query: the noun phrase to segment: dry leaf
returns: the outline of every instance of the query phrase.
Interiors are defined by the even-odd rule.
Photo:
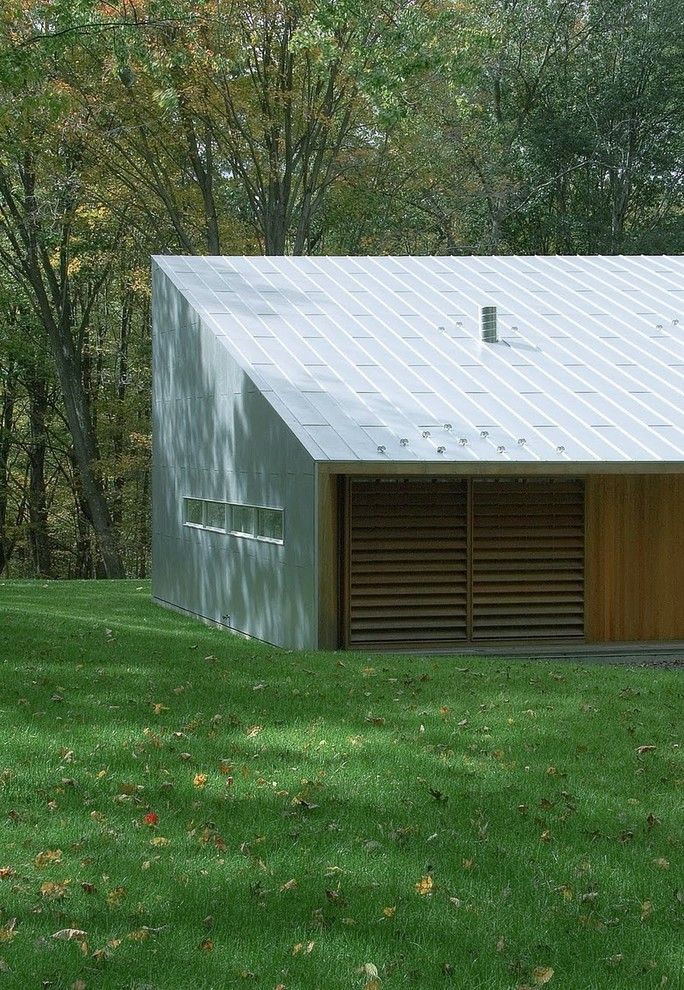
[[[201,951],[208,952],[212,951],[214,948],[214,942],[210,939],[205,939],[200,942],[199,947]]]
[[[670,869],[670,861],[663,857],[657,857],[651,860],[653,864],[661,869],[666,870]]]
[[[86,982],[80,979],[77,979],[72,985],[71,990],[86,990]]]
[[[45,882],[41,884],[40,891],[41,896],[53,899],[60,899],[64,897],[67,887],[70,883],[70,880],[65,880],[57,883],[53,882]]]
[[[33,862],[36,867],[41,867],[53,863],[61,863],[63,855],[61,849],[49,850],[41,852],[35,857]]]
[[[118,792],[123,795],[132,796],[136,794],[144,789],[142,785],[139,785],[125,782],[121,782],[118,787]]]
[[[505,951],[506,945],[506,939],[502,936],[496,941],[496,952],[501,953]]]
[[[554,970],[552,967],[538,966],[532,971],[532,977],[535,985],[539,986],[544,985],[550,982],[554,974]]]
[[[389,918],[393,918],[396,913],[396,907],[394,906],[383,907],[383,913],[384,917]]]
[[[206,785],[208,779],[206,774],[202,773],[196,773],[193,779],[193,786],[199,789],[203,789]]]
[[[260,725],[251,725],[246,730],[246,734],[248,738],[254,738],[263,731],[263,727]]]
[[[126,896],[126,888],[122,885],[120,885],[108,893],[106,898],[107,904],[111,907],[115,907],[119,905]]]
[[[158,836],[151,839],[149,844],[155,847],[165,847],[170,845],[170,839],[162,836]]]
[[[9,878],[13,876],[15,872],[12,867],[0,867],[0,880]]]
[[[168,711],[170,709],[162,703],[152,703],[152,707],[154,715],[161,715],[164,711]]]
[[[64,928],[52,934],[52,939],[67,940],[82,939],[87,934],[86,931],[74,928]]]
[[[10,942],[15,937],[18,924],[18,918],[11,918],[4,926],[0,927],[0,942]]]
[[[638,747],[637,746],[636,751],[637,755],[641,756],[643,754],[655,751],[656,747],[655,745],[642,745]]]
[[[433,881],[431,875],[425,875],[415,885],[415,889],[418,894],[422,896],[430,896],[433,888]]]
[[[282,885],[279,889],[280,892],[283,892],[295,889],[298,887],[298,882],[293,878]]]
[[[640,920],[644,921],[651,917],[653,909],[652,901],[647,900],[642,903],[641,909]]]

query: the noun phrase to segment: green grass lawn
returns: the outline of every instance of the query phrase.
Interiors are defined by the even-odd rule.
[[[679,988],[682,970],[682,728],[684,681],[677,671],[551,662],[287,652],[229,636],[153,606],[147,583],[0,583],[0,988],[195,990],[235,987],[298,990],[445,988]],[[75,928],[70,939],[53,934]]]

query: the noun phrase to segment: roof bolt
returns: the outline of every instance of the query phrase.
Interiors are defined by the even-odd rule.
[[[560,454],[564,453],[565,451],[565,446],[563,445],[558,445],[556,448],[556,452]]]
[[[442,446],[439,446],[437,449],[437,453],[442,454],[444,454],[446,451],[446,447]]]
[[[401,438],[400,440],[400,444],[403,448],[404,447],[408,446],[409,442],[408,438]]]
[[[517,442],[519,446],[525,446],[527,442],[526,439],[527,438],[519,438]]]
[[[457,321],[456,324],[457,327],[462,327],[463,325],[462,321]]]
[[[483,431],[480,431],[480,439],[484,439],[488,438],[489,434],[489,431],[485,430],[481,430]]]
[[[378,454],[382,454],[386,453],[386,446],[384,445],[378,445],[377,448],[377,452]]]
[[[662,331],[663,329],[663,325],[661,324],[657,324],[656,327],[659,331]]]
[[[429,438],[431,435],[430,431],[428,430],[424,430],[422,433],[422,437],[425,439]]]
[[[675,326],[679,325],[679,319],[675,318],[672,320],[672,324]]]
[[[505,446],[501,445],[497,447],[497,451],[500,455],[501,454],[505,453],[506,449]]]
[[[443,326],[439,326],[438,329],[439,332],[443,334],[446,334],[446,328]]]
[[[519,329],[520,328],[516,325],[512,325],[511,328],[512,331],[518,331]]]
[[[458,442],[460,446],[464,447],[469,444],[468,443],[468,439],[464,437],[460,437]]]
[[[445,423],[444,426],[444,430],[447,431],[451,431],[452,429],[452,424],[450,423]]]

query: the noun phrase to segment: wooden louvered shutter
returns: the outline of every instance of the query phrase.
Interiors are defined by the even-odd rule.
[[[417,481],[351,479],[349,496],[349,646],[439,647],[465,640],[467,632],[467,487],[465,482],[437,480]]]
[[[474,640],[495,639],[562,639],[583,637],[584,628],[584,485],[582,481],[530,480],[517,481],[475,481],[473,486],[472,583],[472,636]]]

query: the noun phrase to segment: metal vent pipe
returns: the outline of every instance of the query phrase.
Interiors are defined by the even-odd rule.
[[[480,307],[480,329],[482,342],[487,343],[495,343],[498,341],[497,332],[497,309],[495,305],[486,305]]]

